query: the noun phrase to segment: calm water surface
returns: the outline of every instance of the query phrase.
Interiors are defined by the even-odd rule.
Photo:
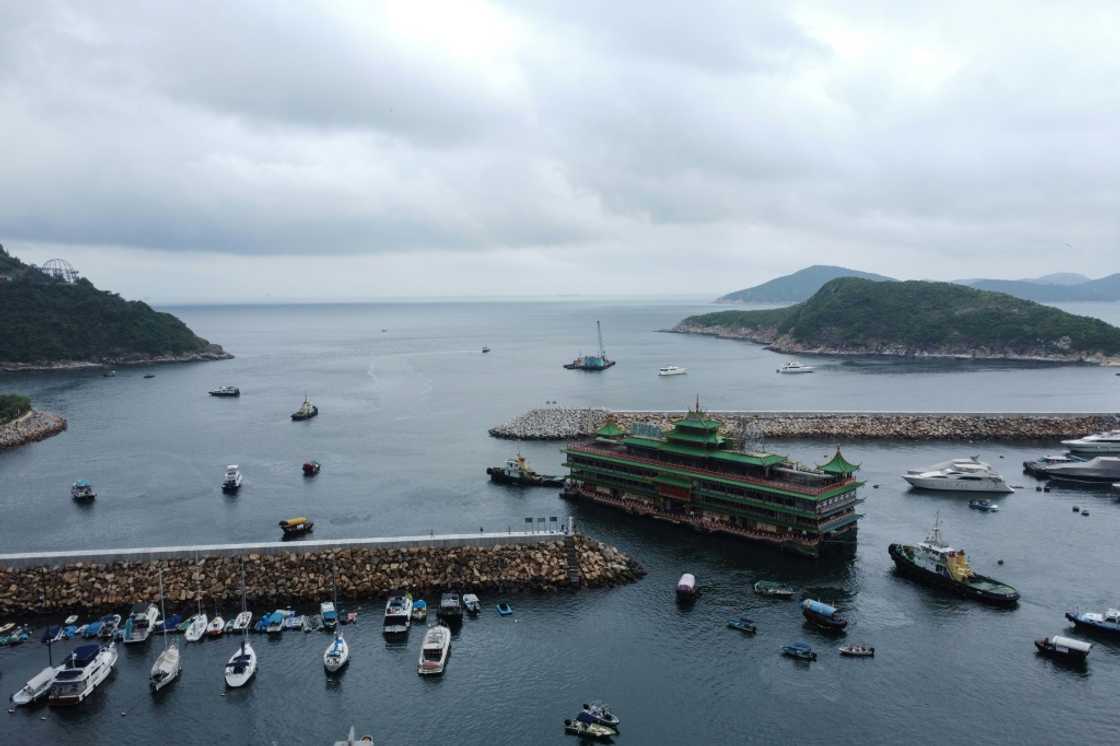
[[[683,409],[698,393],[709,408],[1120,411],[1120,378],[1100,368],[956,363],[892,363],[820,359],[814,376],[776,376],[783,358],[751,344],[655,333],[705,305],[618,303],[464,303],[345,306],[200,307],[172,309],[197,331],[238,355],[232,361],[193,365],[124,370],[110,380],[93,373],[8,375],[0,386],[29,393],[40,407],[68,416],[71,428],[58,438],[0,454],[0,546],[6,551],[275,539],[279,518],[310,513],[319,538],[519,527],[525,516],[574,515],[584,532],[615,544],[642,562],[650,575],[625,588],[548,596],[514,596],[515,617],[498,618],[488,597],[480,620],[468,620],[455,640],[447,675],[435,682],[415,675],[421,631],[402,644],[385,644],[375,603],[349,631],[353,662],[343,676],[325,677],[320,662],[327,637],[289,633],[279,640],[255,640],[262,664],[256,681],[245,690],[224,694],[220,670],[235,644],[228,640],[185,646],[183,677],[155,699],[146,690],[146,675],[161,645],[123,650],[115,677],[78,710],[19,710],[0,719],[0,743],[118,743],[159,737],[165,743],[329,744],[353,722],[379,742],[566,743],[559,724],[592,697],[609,700],[623,717],[621,744],[799,741],[803,743],[1117,742],[1120,738],[1120,641],[1098,640],[1086,670],[1064,668],[1033,654],[1032,639],[1066,631],[1065,608],[1120,604],[1119,505],[1105,493],[1037,492],[1017,464],[1057,445],[774,442],[774,449],[817,464],[839,444],[867,481],[858,552],[851,561],[827,566],[567,503],[552,490],[515,491],[488,484],[482,470],[519,448],[540,471],[559,471],[562,458],[556,443],[508,443],[487,438],[486,428],[551,399],[570,406]],[[894,575],[885,547],[892,541],[920,541],[939,510],[948,540],[967,549],[978,569],[1018,586],[1025,601],[1006,612],[938,594]],[[966,499],[910,493],[897,475],[907,468],[976,452],[1025,488],[1001,500],[998,515],[969,511]],[[880,651],[874,660],[840,660],[833,641],[803,626],[796,604],[755,598],[748,585],[760,577],[786,580],[840,605],[852,621],[846,640],[870,642]],[[0,650],[0,689],[10,694],[47,661],[38,643]],[[603,319],[608,352],[620,365],[599,375],[565,371],[559,365],[594,346],[594,320]],[[673,604],[672,585],[685,570],[696,573],[705,593],[691,610]],[[817,646],[822,658],[810,667],[778,656],[780,645],[799,639]],[[217,488],[225,463],[240,463],[247,482],[238,498],[225,498]],[[67,486],[78,477],[92,480],[100,496],[88,509],[72,505]],[[320,406],[321,417],[303,424],[287,420],[306,393]],[[757,620],[760,633],[745,639],[723,625],[740,612]],[[1120,322],[1116,306],[1084,304],[1067,309]],[[210,399],[205,390],[226,382],[241,386],[239,400]],[[324,463],[319,478],[303,481],[298,465],[310,457]],[[689,375],[659,380],[655,368],[669,363],[689,367]],[[1074,504],[1092,509],[1089,518],[1071,512]]]

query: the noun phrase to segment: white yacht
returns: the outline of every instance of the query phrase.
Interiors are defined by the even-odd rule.
[[[248,640],[247,633],[236,652],[230,657],[225,667],[224,676],[227,687],[238,688],[245,685],[254,675],[257,667],[257,655]]]
[[[672,365],[668,366],[662,367],[658,369],[658,375],[663,377],[668,376],[684,375],[687,374],[687,369],[679,366]]]
[[[83,645],[74,650],[67,659],[62,670],[57,672],[51,687],[48,700],[51,705],[77,704],[85,700],[110,675],[117,660],[118,654],[115,643],[104,646],[96,644]]]
[[[139,603],[134,606],[123,628],[121,639],[126,644],[146,642],[155,627],[156,621],[159,617],[159,611],[154,604]]]
[[[49,692],[57,674],[64,669],[64,664],[56,667],[46,667],[27,682],[21,689],[11,696],[12,703],[17,706],[27,706],[37,701]]]
[[[931,490],[991,493],[1010,493],[1014,491],[1008,486],[1003,477],[993,470],[989,464],[979,461],[976,456],[965,459],[954,459],[916,470],[910,470],[901,477],[914,488]]]
[[[228,493],[236,493],[240,488],[242,484],[242,476],[239,470],[239,466],[235,464],[227,465],[222,484],[222,491]]]
[[[800,362],[791,360],[782,366],[777,372],[781,374],[801,374],[814,372],[814,367],[801,364]]]
[[[1071,451],[1078,453],[1103,454],[1120,454],[1120,429],[1106,432],[1091,434],[1079,439],[1060,441],[1065,446]]]
[[[1111,484],[1120,478],[1120,456],[1095,456],[1087,460],[1053,464],[1038,469],[1038,473],[1052,480],[1091,484]]]
[[[333,673],[338,671],[348,663],[349,657],[349,648],[341,630],[337,630],[334,638],[324,653],[323,658],[324,667],[327,672]]]
[[[408,632],[411,624],[412,602],[411,592],[399,595],[393,595],[389,597],[385,608],[383,626],[383,634],[403,634]]]
[[[442,625],[437,625],[428,629],[424,639],[418,665],[418,675],[434,675],[443,674],[450,651],[451,637],[449,628]]]
[[[184,635],[186,642],[197,642],[202,639],[207,629],[209,621],[205,613],[201,612],[194,616]]]

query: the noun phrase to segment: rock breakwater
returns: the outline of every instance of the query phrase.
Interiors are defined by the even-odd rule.
[[[1006,441],[1047,440],[1075,437],[1120,426],[1120,417],[1112,414],[954,413],[735,412],[707,412],[721,423],[724,435],[735,436],[745,432],[756,438],[790,439],[823,439],[835,441],[875,439],[912,441],[917,440],[1002,440]],[[592,436],[610,417],[629,430],[640,423],[653,425],[665,430],[684,416],[684,412],[613,412],[603,409],[578,409],[547,408],[532,410],[488,431],[492,437],[525,440],[564,440]]]
[[[67,429],[67,420],[54,414],[33,410],[14,420],[0,426],[0,449],[16,447],[28,443],[42,440],[57,434]]]
[[[104,563],[80,562],[34,566],[0,566],[0,613],[38,613],[74,610],[100,610],[158,598],[158,571],[162,568],[165,597],[169,605],[236,605],[241,599],[241,570],[244,565],[246,599],[267,605],[319,601],[331,595],[332,579],[336,577],[339,596],[353,601],[382,596],[397,588],[417,593],[450,589],[461,591],[546,592],[570,587],[568,567],[569,543],[559,534],[555,541],[485,546],[332,549],[270,553],[248,552],[242,555]],[[578,564],[581,586],[596,587],[632,582],[645,574],[640,565],[614,547],[577,534],[569,540]]]

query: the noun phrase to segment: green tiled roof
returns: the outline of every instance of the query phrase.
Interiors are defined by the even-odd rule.
[[[617,437],[626,435],[627,431],[619,425],[613,420],[608,420],[605,424],[596,431],[596,435],[600,437]]]
[[[845,475],[852,474],[860,468],[859,465],[853,464],[847,461],[843,456],[839,448],[837,448],[835,455],[830,461],[823,465],[818,466],[819,469],[827,473],[838,475]]]
[[[667,435],[667,439],[674,441],[681,441],[695,443],[718,445],[723,444],[723,438],[714,432],[703,434],[695,434],[687,432],[683,432],[678,428]]]
[[[782,464],[786,462],[786,457],[779,455],[766,453],[752,454],[730,451],[722,451],[710,455],[711,458],[720,461],[766,467],[778,465]]]

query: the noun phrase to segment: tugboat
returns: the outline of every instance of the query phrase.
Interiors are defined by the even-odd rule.
[[[1067,611],[1064,616],[1077,627],[1083,629],[1120,635],[1120,609],[1111,608],[1104,612],[1087,612],[1083,613],[1078,610]]]
[[[91,484],[86,480],[78,480],[71,486],[71,495],[74,500],[82,502],[96,499],[96,494]]]
[[[564,479],[559,476],[538,474],[530,468],[522,455],[518,453],[516,457],[508,459],[503,467],[487,467],[486,472],[494,483],[530,486],[553,487],[562,486]]]
[[[572,362],[563,366],[566,369],[572,370],[601,371],[613,366],[616,362],[607,358],[602,340],[601,325],[599,321],[596,321],[599,349],[599,355],[581,355]]]
[[[1062,636],[1055,635],[1050,637],[1037,640],[1034,643],[1039,653],[1063,660],[1081,663],[1085,661],[1092,647],[1092,643]]]
[[[1016,589],[1002,582],[975,573],[970,566],[963,550],[952,548],[945,543],[941,533],[939,512],[936,521],[925,541],[916,545],[893,544],[889,545],[889,553],[899,571],[921,582],[947,589],[960,595],[995,605],[1012,606],[1017,605],[1020,595]]]
[[[308,517],[297,517],[280,521],[278,525],[281,527],[285,538],[296,536],[311,532],[314,524]]]
[[[310,477],[318,475],[321,469],[321,464],[317,461],[313,460],[304,463],[302,466],[303,476]]]
[[[224,493],[234,494],[238,492],[242,484],[242,477],[237,464],[232,464],[227,466],[221,486]]]
[[[803,614],[808,621],[823,629],[830,631],[839,631],[844,629],[849,622],[841,616],[836,608],[816,600],[807,599],[802,602]]]
[[[294,421],[308,420],[318,415],[318,411],[317,406],[313,405],[305,395],[305,399],[299,410],[291,414],[291,419]]]
[[[229,385],[224,385],[209,391],[209,395],[216,397],[231,397],[235,398],[240,396],[240,392],[238,387]]]

